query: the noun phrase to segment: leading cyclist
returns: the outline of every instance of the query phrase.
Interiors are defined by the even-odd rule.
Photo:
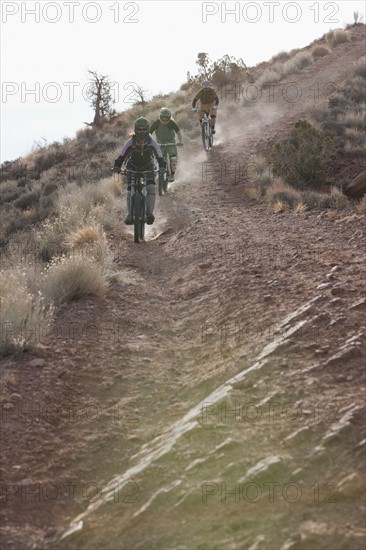
[[[136,171],[147,171],[151,172],[147,176],[146,188],[147,192],[146,199],[146,223],[150,225],[154,223],[155,218],[153,214],[155,203],[155,183],[154,174],[153,155],[157,158],[160,169],[166,169],[166,163],[161,150],[158,144],[149,134],[150,122],[145,118],[141,117],[134,122],[134,134],[128,139],[114,163],[113,172],[120,173],[122,164],[127,160],[126,169]],[[127,216],[125,220],[126,224],[131,225],[133,222],[130,217],[131,187],[131,181],[133,174],[127,174]]]

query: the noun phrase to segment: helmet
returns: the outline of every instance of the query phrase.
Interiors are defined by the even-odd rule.
[[[205,79],[202,83],[202,87],[205,88],[209,88],[211,85],[210,81],[206,80]]]
[[[159,115],[160,120],[163,124],[167,124],[170,120],[172,115],[171,111],[167,108],[162,108],[160,111],[160,117]]]
[[[142,117],[135,120],[134,125],[134,131],[137,138],[141,139],[145,139],[149,136],[149,132],[150,124],[149,122],[146,118]]]

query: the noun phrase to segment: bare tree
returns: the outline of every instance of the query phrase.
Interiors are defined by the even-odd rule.
[[[143,107],[146,105],[147,101],[147,94],[146,96],[147,90],[144,90],[141,85],[136,84],[134,88],[134,91],[138,98],[138,102],[137,100],[136,103],[137,105],[141,105]]]
[[[94,71],[88,70],[89,74],[90,74],[88,94],[88,101],[91,105],[94,111],[94,119],[92,123],[84,123],[90,126],[98,126],[102,125],[104,121],[108,120],[117,113],[113,107],[115,100],[112,96],[112,83],[107,75],[101,75]]]

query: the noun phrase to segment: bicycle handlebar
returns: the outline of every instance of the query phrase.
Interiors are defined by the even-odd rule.
[[[217,110],[218,108],[218,106],[214,106],[208,109],[204,109],[192,108],[192,112],[196,113],[198,112],[203,113],[208,115],[209,114],[211,110]]]
[[[157,144],[161,147],[174,146],[178,144],[176,143],[159,143]]]
[[[154,168],[154,169],[143,171],[137,171],[128,169],[124,169],[123,172],[123,174],[131,173],[135,174],[139,174],[143,176],[147,174],[156,173],[157,173],[161,170],[159,169]]]

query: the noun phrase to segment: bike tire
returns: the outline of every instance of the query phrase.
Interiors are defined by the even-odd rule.
[[[160,196],[164,195],[165,185],[165,179],[164,174],[159,174],[158,186],[158,190],[159,196]]]
[[[140,231],[140,240],[144,240],[145,234],[145,226],[146,220],[145,222],[146,214],[146,200],[144,194],[141,198],[141,212]]]
[[[141,230],[141,226],[142,206],[141,195],[137,192],[134,197],[134,240],[135,244],[140,242]]]
[[[164,157],[167,163],[167,167],[166,171],[164,175],[164,184],[163,182],[164,190],[164,194],[166,194],[168,190],[168,184],[170,180],[169,179],[171,174],[170,169],[170,156],[168,153],[168,151],[167,150]]]
[[[205,150],[205,151],[209,151],[210,147],[210,140],[208,132],[207,125],[203,123],[202,126],[202,136],[203,146]]]

